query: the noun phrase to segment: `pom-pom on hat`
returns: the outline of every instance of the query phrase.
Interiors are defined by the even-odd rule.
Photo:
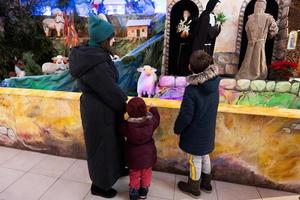
[[[147,116],[147,108],[146,104],[142,98],[138,97],[134,97],[129,101],[127,105],[126,110],[130,118],[139,118]]]
[[[90,38],[89,42],[89,46],[95,47],[99,47],[102,42],[103,42],[113,35],[115,31],[113,25],[106,21],[95,15],[91,15],[89,18],[88,23],[88,29]]]

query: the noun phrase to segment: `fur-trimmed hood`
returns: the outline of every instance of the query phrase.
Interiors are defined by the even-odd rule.
[[[219,71],[217,66],[213,65],[211,65],[204,71],[198,74],[194,74],[187,77],[187,82],[192,85],[199,85],[204,83],[218,76],[219,75]]]
[[[187,84],[200,86],[202,90],[207,93],[210,93],[215,91],[218,90],[219,86],[219,82],[220,82],[218,66],[212,65],[211,65],[204,71],[198,74],[194,74],[187,77],[187,82],[189,83]]]
[[[151,120],[153,117],[153,115],[150,111],[149,113],[148,111],[147,116],[142,117],[138,118],[128,118],[127,122],[128,121],[130,123],[142,123],[148,120]]]

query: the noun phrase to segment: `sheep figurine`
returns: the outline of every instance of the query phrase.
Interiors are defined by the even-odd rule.
[[[136,70],[139,72],[141,72],[141,74],[138,80],[137,91],[139,97],[143,97],[141,96],[146,95],[150,98],[155,95],[155,84],[157,80],[157,76],[155,72],[158,71],[155,69],[148,65],[143,66],[145,67],[141,67]]]
[[[59,10],[58,9],[55,13],[55,17],[54,19],[50,18],[47,18],[43,20],[43,28],[45,33],[47,37],[50,36],[50,31],[52,30],[56,30],[57,34],[57,37],[61,37],[61,33],[63,32],[64,28],[65,21],[63,12]]]
[[[69,67],[68,62],[68,58],[60,55],[57,56],[52,58],[53,62],[53,63],[48,62],[43,64],[42,66],[42,70],[44,74],[56,74],[61,73],[67,70],[68,70]]]

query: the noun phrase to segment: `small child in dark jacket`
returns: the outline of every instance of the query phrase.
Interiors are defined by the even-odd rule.
[[[153,138],[153,134],[155,130],[159,125],[160,121],[160,117],[157,108],[152,107],[148,113],[147,108],[143,98],[135,97],[128,102],[126,110],[129,116],[128,120],[123,123],[122,128],[122,134],[126,137],[125,154],[126,160],[130,171],[129,173],[130,179],[129,188],[130,186],[129,192],[130,200],[142,199],[146,199],[150,185],[152,177],[152,168],[155,164],[157,160],[157,153],[155,144]]]
[[[212,192],[211,179],[211,164],[209,155],[214,149],[215,133],[216,119],[219,102],[219,85],[220,79],[218,75],[218,67],[211,65],[213,58],[203,51],[198,50],[193,53],[190,58],[190,64],[189,68],[194,73],[186,78],[189,84],[185,90],[185,91],[178,118],[175,123],[174,132],[180,136],[180,140],[179,145],[181,149],[189,155],[190,174],[188,182],[179,182],[178,187],[181,191],[195,198],[199,198],[201,194],[200,189],[206,192]]]

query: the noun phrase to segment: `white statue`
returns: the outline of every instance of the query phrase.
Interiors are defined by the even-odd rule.
[[[62,33],[64,29],[64,25],[65,23],[63,13],[61,11],[57,11],[55,14],[55,18],[54,19],[50,18],[47,18],[43,20],[43,25],[44,31],[46,35],[46,36],[50,36],[50,31],[52,30],[56,30],[57,34],[57,37],[61,37],[61,33]]]

